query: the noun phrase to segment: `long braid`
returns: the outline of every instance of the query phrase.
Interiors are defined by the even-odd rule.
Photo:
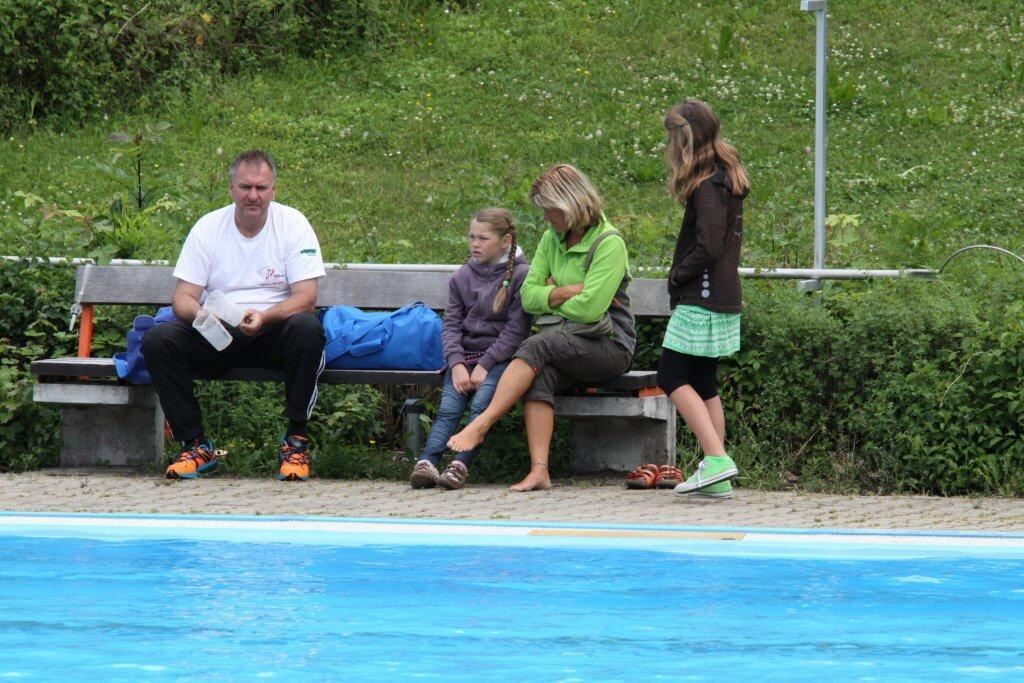
[[[503,238],[511,234],[511,240],[508,253],[507,262],[502,284],[495,296],[492,308],[493,313],[499,313],[504,306],[507,298],[507,293],[515,267],[515,261],[517,248],[516,229],[514,218],[509,210],[501,208],[491,207],[476,211],[471,219],[471,223],[476,222],[483,223],[490,226],[496,234]]]
[[[509,231],[505,234],[511,234],[512,238],[509,249],[505,273],[502,285],[499,289],[495,297],[492,309],[492,312],[497,313],[501,311],[506,302],[507,294],[516,264],[515,262],[517,247],[517,239],[515,227],[509,221]]]

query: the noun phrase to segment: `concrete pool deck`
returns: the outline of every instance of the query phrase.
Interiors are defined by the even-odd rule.
[[[719,526],[1024,532],[1024,499],[983,497],[867,496],[739,490],[733,500],[705,501],[678,498],[670,491],[630,491],[619,480],[585,479],[557,483],[553,491],[512,494],[502,485],[472,485],[460,491],[412,490],[405,482],[314,480],[303,483],[215,476],[193,481],[169,481],[159,476],[106,470],[55,469],[18,474],[0,473],[0,511],[53,512],[272,515],[317,515],[339,517],[489,520],[545,522]]]

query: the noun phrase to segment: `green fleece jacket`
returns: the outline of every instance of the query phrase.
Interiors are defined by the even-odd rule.
[[[624,242],[619,236],[609,236],[600,243],[588,270],[585,274],[582,265],[588,251],[596,236],[614,227],[604,218],[600,224],[589,229],[579,243],[567,249],[565,245],[565,234],[560,235],[551,228],[545,232],[530,263],[530,268],[520,291],[523,308],[529,313],[537,315],[554,313],[574,322],[589,323],[598,321],[608,310],[624,276],[628,271],[628,252]],[[583,282],[583,291],[554,309],[548,306],[550,292],[556,287]],[[557,285],[545,284],[550,276]]]

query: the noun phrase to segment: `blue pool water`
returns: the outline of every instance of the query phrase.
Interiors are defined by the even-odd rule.
[[[0,680],[439,680],[526,681],[806,679],[865,680],[1024,679],[1024,551],[912,548],[901,543],[822,546],[668,537],[652,541],[658,530],[634,539],[616,529],[606,537],[587,537],[569,529],[552,536],[488,536],[485,529],[462,535],[345,533],[301,533],[248,528],[193,530],[186,526],[110,528],[94,517],[90,526],[28,525],[0,515]]]

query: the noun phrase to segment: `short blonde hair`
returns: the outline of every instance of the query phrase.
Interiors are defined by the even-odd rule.
[[[580,171],[570,164],[556,164],[543,172],[532,185],[529,194],[531,202],[536,208],[561,210],[565,216],[568,228],[577,231],[597,225],[601,220],[602,201],[591,181]]]

